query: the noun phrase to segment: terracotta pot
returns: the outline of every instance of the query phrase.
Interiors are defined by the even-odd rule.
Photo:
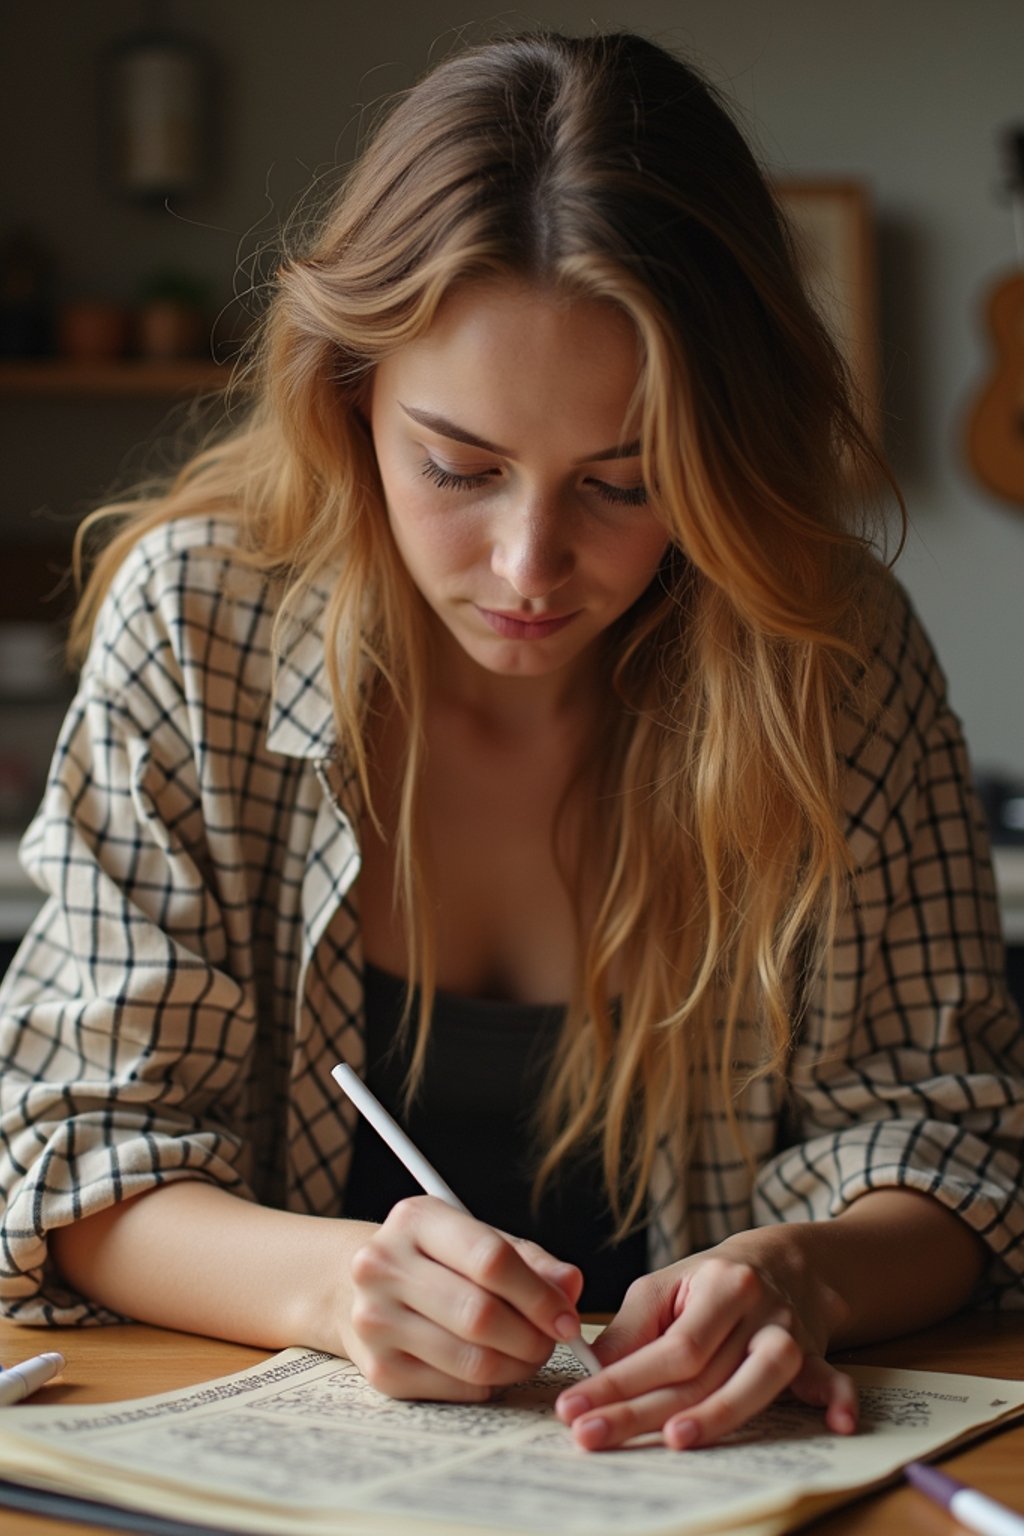
[[[201,311],[194,306],[171,300],[151,300],[137,311],[135,325],[135,342],[139,355],[148,359],[159,360],[194,357],[202,353],[206,340],[205,320]]]
[[[60,352],[70,358],[86,360],[112,358],[122,355],[126,349],[128,330],[128,315],[122,307],[110,302],[95,300],[68,303],[61,307],[58,316],[58,343]]]

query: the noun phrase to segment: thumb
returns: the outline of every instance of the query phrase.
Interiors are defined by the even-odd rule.
[[[607,1366],[629,1355],[659,1337],[663,1329],[662,1319],[666,1303],[665,1288],[658,1283],[659,1277],[655,1274],[642,1277],[630,1286],[617,1313],[593,1346],[595,1352],[602,1366]]]

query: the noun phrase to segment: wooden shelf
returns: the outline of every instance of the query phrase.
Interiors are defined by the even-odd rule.
[[[9,396],[124,397],[153,397],[182,395],[224,389],[231,378],[231,367],[204,360],[146,361],[138,360],[85,361],[61,359],[7,360],[0,362],[0,394]]]

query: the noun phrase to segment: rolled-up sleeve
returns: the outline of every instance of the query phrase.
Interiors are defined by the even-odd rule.
[[[238,854],[227,796],[202,789],[199,761],[217,742],[196,740],[198,706],[158,603],[126,575],[108,603],[93,652],[58,745],[42,807],[23,841],[23,862],[48,897],[0,990],[0,1204],[3,1214],[0,1260],[0,1306],[22,1322],[108,1321],[110,1315],[67,1290],[47,1259],[47,1232],[170,1180],[201,1177],[248,1196],[246,1151],[236,1127],[250,1067],[256,1009],[244,954],[244,904],[237,900]],[[236,716],[219,726],[237,738],[255,723]]]
[[[873,1188],[903,1187],[926,1192],[956,1212],[986,1242],[993,1258],[978,1299],[1024,1304],[1024,1057],[1019,1016],[1006,988],[1004,954],[983,815],[971,788],[969,766],[958,722],[947,706],[943,679],[913,613],[903,608],[891,652],[875,669],[884,702],[879,714],[860,734],[847,762],[848,833],[857,868],[834,955],[834,976],[811,986],[795,1040],[778,1152],[761,1168],[755,1191],[754,1218],[760,1222],[833,1217]]]

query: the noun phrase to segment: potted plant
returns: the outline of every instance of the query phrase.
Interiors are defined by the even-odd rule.
[[[194,357],[203,353],[208,345],[208,294],[203,283],[185,271],[169,270],[154,274],[143,286],[136,315],[135,339],[137,352],[141,357],[153,360],[165,360]]]

